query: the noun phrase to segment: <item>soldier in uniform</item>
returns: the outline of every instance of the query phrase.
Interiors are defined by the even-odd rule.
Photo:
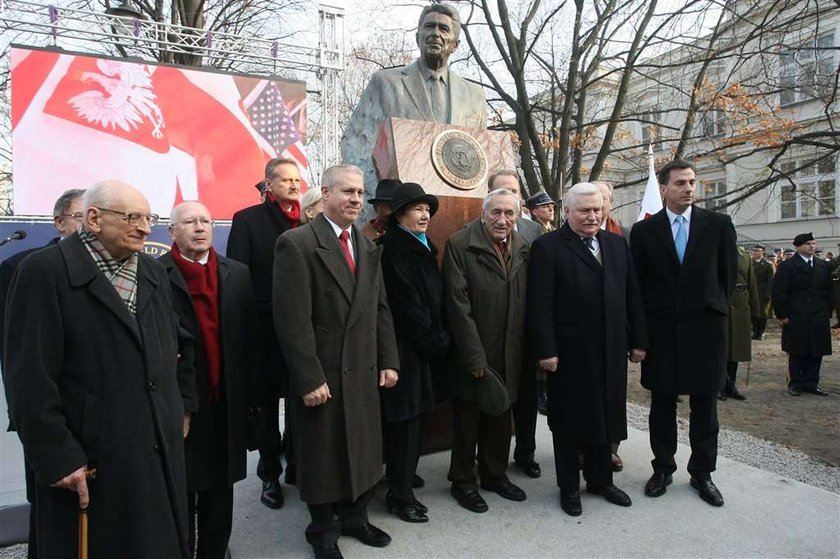
[[[739,362],[751,361],[751,346],[750,331],[751,317],[753,325],[760,311],[757,284],[751,257],[745,250],[739,247],[738,252],[737,277],[735,288],[730,298],[729,321],[729,349],[725,385],[718,394],[718,400],[725,400],[731,398],[742,401],[747,399],[737,390],[735,381]]]
[[[758,303],[758,311],[756,317],[753,321],[753,334],[752,339],[759,340],[763,339],[766,327],[770,305],[772,282],[774,271],[773,265],[765,259],[765,246],[758,244],[752,248],[752,259],[753,269],[757,291]]]
[[[834,309],[836,322],[831,328],[840,328],[840,253],[830,261],[833,295]],[[838,243],[838,247],[840,247],[840,243]]]

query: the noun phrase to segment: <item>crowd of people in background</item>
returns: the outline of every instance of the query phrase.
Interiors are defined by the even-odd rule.
[[[788,393],[828,395],[819,385],[820,359],[831,352],[829,316],[840,302],[840,258],[822,258],[810,233],[799,234],[785,259],[756,244],[750,253],[738,248],[731,218],[695,205],[696,172],[692,163],[677,159],[658,170],[664,209],[629,229],[612,217],[613,187],[605,182],[575,184],[566,191],[559,220],[556,202],[542,190],[524,199],[516,170],[495,169],[479,212],[439,248],[427,233],[441,205],[417,183],[382,179],[372,200],[374,219],[357,224],[364,201],[363,171],[348,164],[326,168],[319,187],[302,194],[297,163],[280,158],[267,163],[259,203],[234,214],[225,257],[213,248],[214,218],[200,201],[183,201],[169,215],[172,250],[156,261],[142,251],[157,220],[141,191],[113,180],[65,193],[55,204],[54,221],[60,236],[46,247],[5,260],[0,267],[0,294],[6,326],[0,347],[10,417],[25,449],[28,497],[32,504],[30,557],[69,557],[78,549],[78,509],[90,512],[90,557],[179,557],[224,558],[233,525],[233,484],[245,478],[247,450],[258,450],[261,504],[276,510],[285,504],[280,478],[296,486],[311,515],[304,535],[316,557],[340,558],[339,537],[352,537],[372,547],[388,546],[391,536],[371,523],[366,510],[384,474],[386,510],[407,523],[426,523],[434,513],[414,493],[426,483],[417,473],[423,419],[444,401],[451,402],[454,418],[448,478],[455,503],[476,514],[490,509],[482,491],[521,503],[528,495],[507,476],[514,437],[513,464],[532,479],[543,475],[535,456],[538,411],[548,415],[560,508],[571,517],[583,514],[580,469],[587,492],[624,508],[633,505],[629,495],[614,484],[613,473],[623,469],[618,446],[626,437],[627,362],[641,363],[641,384],[650,391],[651,474],[643,490],[651,499],[665,495],[677,468],[677,402],[688,395],[690,410],[690,484],[704,501],[719,508],[725,499],[712,479],[718,454],[718,400],[747,400],[736,385],[738,363],[751,360],[750,341],[762,339],[771,316],[782,324],[782,349],[789,354]],[[280,401],[285,400],[285,432],[280,429]]]

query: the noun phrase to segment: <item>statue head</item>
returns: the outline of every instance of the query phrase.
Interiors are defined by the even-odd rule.
[[[427,5],[421,13],[418,23],[418,29],[416,35],[416,42],[427,65],[431,68],[440,68],[447,64],[450,56],[459,44],[461,22],[457,11],[452,5],[441,3]]]

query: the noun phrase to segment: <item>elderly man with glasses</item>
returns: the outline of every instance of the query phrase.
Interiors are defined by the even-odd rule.
[[[91,557],[187,557],[187,511],[183,440],[189,429],[189,413],[196,410],[194,376],[190,363],[179,363],[179,337],[169,282],[164,267],[141,251],[159,216],[150,213],[147,199],[132,186],[115,180],[95,184],[84,193],[82,227],[61,242],[29,256],[20,264],[10,287],[6,315],[10,326],[5,335],[6,396],[26,455],[35,474],[34,513],[38,553],[42,557],[71,557],[79,553],[79,509],[89,510],[89,553]]]
[[[199,411],[192,415],[189,434],[185,441],[190,551],[200,558],[224,558],[230,538],[233,508],[233,484],[246,476],[248,412],[255,397],[254,382],[259,338],[256,306],[249,272],[245,265],[218,255],[213,247],[213,223],[208,209],[198,201],[186,201],[171,211],[169,229],[173,242],[171,251],[159,259],[167,270],[173,294],[173,309],[179,317],[181,326],[195,338],[195,364]],[[197,522],[197,545],[195,540]]]

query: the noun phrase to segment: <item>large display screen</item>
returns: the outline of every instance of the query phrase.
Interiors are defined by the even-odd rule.
[[[306,125],[306,90],[304,82],[262,78],[45,50],[13,47],[11,51],[12,158],[13,162],[13,211],[15,215],[51,216],[55,200],[68,188],[84,188],[102,180],[117,179],[138,187],[148,197],[152,211],[166,217],[173,206],[184,200],[200,200],[208,207],[214,219],[230,219],[237,210],[260,202],[255,184],[263,179],[265,163],[273,157],[289,157],[297,161],[303,178],[307,164],[303,143]]]

